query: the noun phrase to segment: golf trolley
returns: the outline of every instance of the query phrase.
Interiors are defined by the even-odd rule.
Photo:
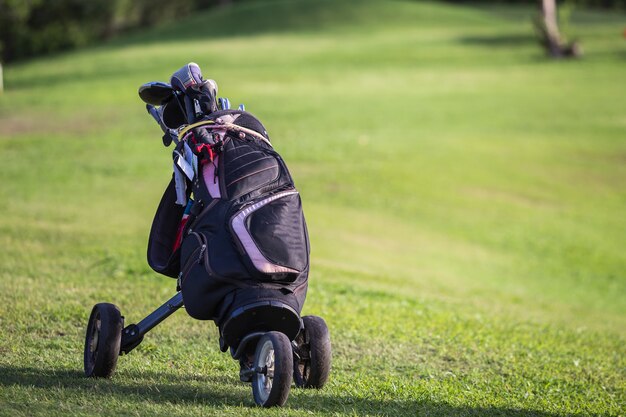
[[[220,349],[224,352],[230,347],[231,356],[241,363],[240,379],[252,383],[253,396],[256,404],[266,407],[281,406],[286,402],[293,381],[298,388],[322,388],[329,376],[331,356],[329,331],[323,319],[316,316],[305,316],[301,318],[292,308],[277,301],[268,301],[246,305],[235,310],[220,329]],[[93,307],[87,327],[84,351],[84,370],[87,377],[111,377],[116,367],[119,355],[129,353],[142,342],[144,335],[183,305],[182,293],[178,293],[138,323],[124,327],[124,318],[115,304],[99,303]]]
[[[197,64],[190,63],[174,74],[170,84],[155,82],[144,84],[138,91],[148,111],[164,131],[163,142],[166,147],[174,141],[174,176],[163,196],[153,223],[148,246],[148,262],[155,271],[178,280],[176,294],[138,323],[125,325],[125,318],[114,304],[100,303],[93,306],[87,327],[84,349],[84,370],[87,377],[111,377],[116,367],[118,356],[129,353],[140,344],[147,333],[182,306],[192,318],[215,321],[219,329],[219,347],[240,363],[239,380],[252,383],[253,396],[257,405],[268,407],[285,405],[293,381],[298,388],[322,388],[330,375],[331,349],[329,331],[323,319],[316,316],[300,316],[307,289],[309,244],[299,196],[284,162],[273,149],[263,125],[241,107],[231,112],[228,99],[216,100],[217,86],[213,80],[204,80]],[[271,178],[263,177],[268,171],[273,173]],[[192,189],[195,201],[189,198]]]

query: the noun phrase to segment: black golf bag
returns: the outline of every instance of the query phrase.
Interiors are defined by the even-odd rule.
[[[252,115],[243,111],[226,110],[213,113],[188,128],[180,137],[190,144],[198,157],[197,175],[187,188],[193,195],[193,204],[182,230],[182,244],[176,248],[177,237],[186,208],[176,204],[176,191],[173,179],[165,191],[153,220],[148,247],[148,262],[156,272],[178,279],[186,310],[192,317],[203,320],[212,319],[219,326],[239,307],[259,301],[278,300],[300,313],[306,296],[309,265],[309,240],[299,195],[284,161],[273,149],[263,125]]]
[[[240,363],[239,379],[243,382],[250,382],[255,403],[263,407],[282,406],[286,402],[292,382],[299,388],[322,388],[328,379],[331,363],[330,333],[324,320],[317,316],[300,316],[307,290],[310,253],[308,235],[298,192],[283,160],[273,149],[263,125],[240,105],[237,111],[231,110],[228,98],[216,98],[217,82],[203,79],[199,65],[191,62],[174,73],[169,83],[149,82],[139,87],[139,95],[146,104],[146,109],[163,130],[163,145],[176,144],[173,152],[174,174],[162,197],[153,221],[148,244],[148,263],[156,272],[178,279],[176,294],[137,323],[126,324],[118,307],[110,303],[98,303],[92,308],[85,336],[84,369],[87,377],[111,377],[120,354],[130,352],[138,346],[148,332],[184,305],[190,316],[202,320],[212,319],[219,326],[219,349],[229,354]]]

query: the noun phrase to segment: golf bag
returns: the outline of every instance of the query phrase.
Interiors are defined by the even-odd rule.
[[[176,204],[176,192],[173,179],[166,188],[154,218],[148,245],[148,262],[155,271],[171,277],[177,277],[187,312],[194,318],[215,320],[218,324],[239,306],[258,301],[278,299],[300,313],[306,296],[310,252],[308,234],[299,196],[287,167],[279,154],[273,150],[264,127],[255,117],[244,111],[225,110],[212,113],[181,133],[181,143],[189,143],[198,157],[197,175],[187,189],[193,193],[193,201],[182,232],[182,245],[175,249],[176,236],[185,213],[185,207]]]

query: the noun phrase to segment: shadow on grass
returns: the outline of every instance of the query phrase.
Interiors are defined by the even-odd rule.
[[[109,45],[131,45],[170,42],[187,42],[216,40],[293,33],[320,33],[329,28],[359,22],[364,18],[358,11],[369,3],[375,4],[374,0],[363,5],[355,5],[348,1],[322,0],[315,1],[273,0],[262,2],[241,2],[229,7],[210,8],[193,14],[183,19],[145,31],[141,31],[111,40]],[[376,22],[376,15],[364,16],[371,22]]]
[[[514,48],[526,45],[536,45],[539,43],[530,31],[529,34],[511,34],[489,35],[464,36],[457,39],[458,42],[462,44],[480,46],[490,48]]]
[[[227,404],[238,405],[246,402],[245,396],[233,389],[239,386],[235,381],[194,375],[189,377],[167,373],[122,371],[118,373],[111,379],[101,379],[85,378],[83,371],[61,369],[57,370],[32,368],[28,367],[6,367],[0,366],[0,387],[16,386],[45,389],[66,390],[73,396],[83,396],[91,399],[95,388],[101,397],[111,397],[121,400],[142,402],[147,401],[157,403],[188,404],[222,405]],[[191,382],[201,382],[201,390],[197,385],[191,386]],[[211,386],[219,385],[222,389],[211,390]]]
[[[117,402],[147,402],[159,404],[184,404],[222,407],[229,406],[254,405],[249,386],[236,382],[232,379],[225,381],[221,378],[189,376],[152,372],[121,372],[118,379],[108,380],[85,378],[82,372],[62,369],[58,370],[45,370],[28,367],[18,367],[0,366],[0,388],[13,386],[54,390],[50,395],[61,395],[58,390],[66,391],[68,397],[77,397],[80,402],[93,400],[94,390],[104,403],[112,398]],[[291,395],[285,408],[310,413],[342,413],[363,415],[379,414],[399,416],[403,415],[446,416],[497,416],[520,417],[555,417],[563,415],[582,417],[584,414],[559,414],[530,410],[490,407],[452,406],[448,404],[422,400],[366,399],[347,396],[332,396],[327,394],[323,391],[308,391],[306,395]],[[18,408],[31,406],[16,401],[13,405]],[[200,391],[197,385],[190,386],[191,381],[203,383]],[[211,388],[212,384],[222,388]]]

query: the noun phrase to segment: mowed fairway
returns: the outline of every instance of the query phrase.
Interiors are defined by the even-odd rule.
[[[5,89],[0,105],[0,416],[81,416],[330,415],[622,416],[626,414],[626,147],[626,14],[575,11],[569,29],[582,40],[586,55],[580,62],[547,61],[532,39],[531,8],[474,7],[425,2],[365,1],[255,1],[199,15],[177,24],[121,38],[105,46],[5,67]],[[218,331],[211,322],[194,321],[181,310],[148,335],[140,347],[121,359],[111,380],[84,379],[82,372],[84,330],[92,304],[106,301],[118,304],[128,324],[139,320],[173,294],[176,282],[151,272],[144,257],[152,217],[171,172],[171,151],[161,146],[160,133],[137,96],[137,87],[146,81],[163,80],[186,62],[196,61],[235,105],[241,102],[265,123],[275,146],[287,162],[302,194],[312,242],[312,264],[309,293],[304,313],[324,316],[331,330],[334,358],[330,383],[321,391],[292,390],[286,408],[269,410],[255,409],[249,385],[238,382],[238,364],[218,349]]]

